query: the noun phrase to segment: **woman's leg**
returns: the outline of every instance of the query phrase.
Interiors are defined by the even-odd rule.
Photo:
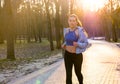
[[[64,60],[66,72],[66,84],[72,84],[72,69],[73,65],[70,54],[69,52],[65,51]]]
[[[83,56],[82,53],[80,54],[76,54],[74,62],[75,72],[77,76],[79,83],[79,84],[83,84],[83,76],[81,72],[82,64],[83,60]]]

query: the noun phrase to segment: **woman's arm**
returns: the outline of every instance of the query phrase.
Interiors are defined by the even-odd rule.
[[[64,42],[61,47],[61,48],[65,49],[66,47],[66,42]]]
[[[65,36],[67,29],[68,28],[64,28],[63,31],[64,36],[63,34],[64,38],[63,36],[64,40],[64,42],[63,42],[61,47],[64,49],[66,45]]]
[[[79,31],[79,35],[78,33],[79,37],[78,42],[77,43],[80,48],[86,48],[88,44],[88,41],[83,29],[80,29]]]

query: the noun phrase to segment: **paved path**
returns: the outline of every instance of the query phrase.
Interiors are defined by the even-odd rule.
[[[87,49],[87,51],[83,53],[84,55],[84,59],[82,68],[82,72],[84,77],[84,84],[120,84],[120,48],[119,48],[115,45],[114,44],[102,41],[95,41],[91,40],[89,41],[93,44],[92,45],[91,47]],[[35,72],[24,77],[18,79],[7,84],[65,84],[65,72],[64,63],[63,59],[58,62],[54,64],[44,68],[41,70]],[[78,82],[75,74],[73,71],[73,84],[78,84]],[[74,72],[74,69],[73,70]]]

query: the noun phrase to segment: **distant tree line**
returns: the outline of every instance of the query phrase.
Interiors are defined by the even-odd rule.
[[[109,0],[109,1],[105,6],[104,8],[99,10],[96,14],[99,19],[99,21],[95,24],[100,24],[101,31],[97,34],[99,32],[92,32],[90,28],[91,27],[87,27],[87,20],[83,17],[85,16],[84,9],[80,7],[77,6],[76,3],[77,0],[0,0],[0,44],[4,43],[6,40],[7,44],[7,58],[10,59],[15,59],[14,50],[14,42],[17,42],[15,41],[19,40],[22,42],[21,40],[27,41],[28,43],[33,42],[42,42],[42,38],[47,38],[50,43],[50,47],[51,51],[55,49],[53,40],[54,41],[56,42],[56,48],[59,49],[61,48],[61,44],[63,39],[63,28],[68,27],[67,20],[67,16],[72,13],[74,13],[78,15],[80,19],[83,24],[84,27],[90,36],[91,32],[94,33],[94,36],[104,35],[107,41],[110,41],[111,39],[116,42],[117,42],[118,38],[120,32],[117,30],[120,30],[120,4],[119,6],[120,1],[118,0]]]

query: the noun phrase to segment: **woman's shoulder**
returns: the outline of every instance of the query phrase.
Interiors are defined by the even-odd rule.
[[[88,35],[84,28],[82,27],[78,27],[80,33],[83,33],[87,38],[88,36]]]
[[[79,31],[84,31],[83,27],[77,26],[79,27],[77,27]]]
[[[66,32],[71,28],[64,28],[64,32]]]

